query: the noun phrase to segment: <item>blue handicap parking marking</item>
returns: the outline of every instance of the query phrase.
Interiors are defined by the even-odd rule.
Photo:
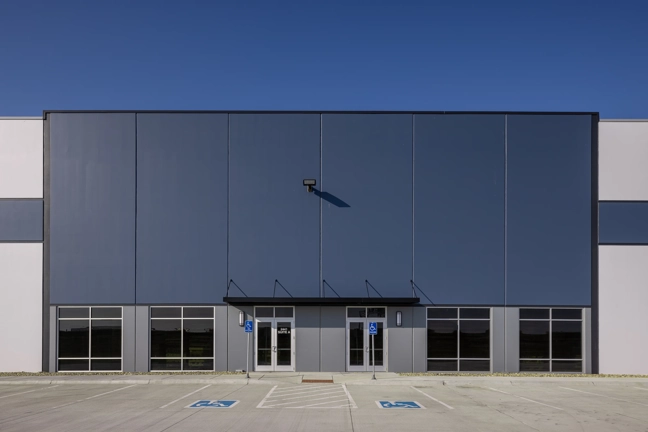
[[[419,403],[415,401],[376,401],[379,407],[385,409],[423,409],[426,408]]]
[[[375,322],[370,322],[369,325],[369,334],[372,335],[377,335],[377,323]]]
[[[247,321],[245,321],[245,331],[246,333],[250,333],[253,332],[253,321],[249,320]]]
[[[239,402],[238,400],[199,400],[186,407],[189,408],[231,408]]]

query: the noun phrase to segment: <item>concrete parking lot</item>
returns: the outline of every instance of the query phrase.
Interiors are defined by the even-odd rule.
[[[248,382],[243,378],[215,380],[191,380],[156,380],[136,379],[94,380],[72,377],[66,380],[0,380],[0,431],[290,431],[521,431],[530,430],[553,431],[648,431],[648,382],[643,381],[537,380],[470,379],[462,380],[394,380],[375,383],[363,377],[332,383],[300,383],[301,379],[291,379]]]

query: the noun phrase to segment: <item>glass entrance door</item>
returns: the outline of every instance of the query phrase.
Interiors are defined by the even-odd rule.
[[[262,318],[256,318],[255,346],[255,371],[294,371],[294,352],[294,343],[295,339],[294,332],[294,320],[290,319]]]
[[[376,322],[378,327],[378,334],[374,336],[375,344],[375,355],[376,371],[386,371],[386,319],[382,318],[347,318],[347,371],[373,371],[372,352],[372,339],[369,333],[369,322]]]

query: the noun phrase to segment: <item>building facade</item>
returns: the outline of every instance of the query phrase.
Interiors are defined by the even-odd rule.
[[[648,330],[641,318],[648,290],[648,121],[601,121],[597,113],[341,112],[45,112],[42,118],[0,118],[0,303],[3,307],[0,371],[366,371],[374,369],[396,372],[505,372],[648,373]],[[254,321],[249,348],[244,322]],[[369,323],[376,323],[377,335],[370,338]]]

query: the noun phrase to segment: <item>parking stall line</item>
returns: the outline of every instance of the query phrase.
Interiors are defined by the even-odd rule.
[[[185,395],[171,402],[160,407],[160,409],[166,408],[167,407],[173,404],[190,396],[194,394],[211,386],[211,384],[209,384]]]
[[[270,397],[277,387],[277,385],[275,385],[269,392],[261,401],[257,406],[257,408],[263,408],[263,405],[268,398]]]
[[[319,387],[315,387],[306,389],[296,388],[292,388],[289,390],[285,389],[281,389],[281,388],[276,391],[276,393],[281,394],[302,393],[306,393],[314,391],[316,391],[327,388],[331,388],[334,386],[317,386]]]
[[[275,392],[273,397],[278,396],[289,396],[301,394],[301,395],[306,396],[309,394],[318,394],[318,392],[323,389],[312,389],[312,390],[301,392],[292,392],[288,393],[284,392],[280,393],[279,392]],[[334,387],[329,387],[325,389],[328,390]]]
[[[449,409],[454,409],[454,408],[443,402],[433,397],[419,389],[418,389],[413,386],[410,387],[414,390],[415,390],[420,393],[432,400],[444,406]]]
[[[496,389],[488,387],[488,389],[497,392],[515,397],[523,400],[541,405],[545,406],[562,411],[564,411],[564,409],[554,406],[550,405],[534,400],[520,396],[503,391]]]
[[[591,392],[580,390],[564,387],[559,386],[559,388],[572,391],[577,392],[594,395],[597,396],[613,400],[621,401],[624,402],[639,405],[648,407],[648,404],[644,404],[637,402],[631,401],[624,399],[617,398],[609,396]]]
[[[273,401],[268,400],[268,403],[272,403],[274,402],[290,400],[297,399],[302,399],[305,397],[303,396],[299,396],[287,398],[285,398],[281,396],[274,396],[272,397]],[[344,393],[344,392],[343,388],[339,390],[333,392],[319,393],[316,395],[326,395],[331,394]]]
[[[272,405],[265,406],[269,408],[278,406],[294,404],[296,402],[291,402],[279,403],[269,402],[273,404],[274,405]],[[326,396],[328,397],[315,398],[308,400],[311,401],[321,400],[338,398],[341,396]],[[335,402],[333,401],[329,401],[328,403]]]
[[[350,401],[352,409],[353,408],[357,408],[357,405],[351,395],[346,386],[346,384],[343,384],[342,386],[346,394],[349,401]]]
[[[335,401],[331,401],[320,403],[307,405],[296,407],[285,407],[288,408],[309,408],[317,406],[336,402],[342,402],[347,401],[346,399],[343,399]],[[330,408],[343,408],[348,406],[350,405],[342,405],[344,406],[327,407]]]
[[[287,387],[281,388],[276,391],[280,392],[296,390],[301,390],[313,388],[318,388],[327,387],[324,385],[318,384],[315,384],[311,385],[298,385]]]
[[[96,395],[84,399],[82,400],[87,400],[94,399],[94,398],[102,396],[113,393],[129,388],[136,386],[137,384],[133,385],[132,385],[121,388],[103,393]]]
[[[22,392],[10,394],[8,395],[0,396],[0,399],[6,398],[19,395],[30,393],[43,390],[51,389],[59,386],[60,385],[55,385],[55,386],[43,388],[36,389]]]

